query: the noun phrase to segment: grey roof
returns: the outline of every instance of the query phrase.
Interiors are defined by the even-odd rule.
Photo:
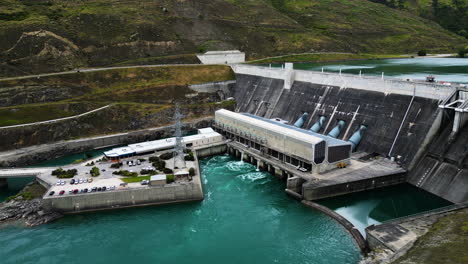
[[[330,146],[351,145],[351,143],[350,142],[338,139],[325,135],[313,132],[312,131],[296,127],[292,125],[285,124],[261,117],[248,113],[240,113],[243,115],[251,117],[260,120],[274,124],[290,129],[293,129],[302,133],[320,138],[326,141],[328,146]]]

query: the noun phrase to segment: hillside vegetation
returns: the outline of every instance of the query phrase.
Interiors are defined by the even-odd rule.
[[[437,24],[414,15],[368,1],[358,0],[163,0],[156,1],[144,0],[127,1],[119,0],[83,0],[79,1],[51,0],[0,0],[0,62],[0,76],[22,75],[40,72],[58,71],[91,66],[168,63],[197,63],[195,53],[211,50],[239,49],[246,52],[248,58],[259,58],[293,53],[333,51],[337,52],[384,53],[413,53],[422,48],[435,52],[453,51],[466,43],[465,39],[444,29]]]
[[[434,21],[438,23],[443,27],[468,39],[468,0],[370,0],[374,2],[384,4],[390,7],[408,11],[414,14]]]
[[[228,66],[201,66],[160,67],[119,69],[81,73],[47,76],[39,78],[32,78],[0,81],[0,127],[4,126],[35,122],[75,115],[106,105],[112,104],[112,109],[102,111],[113,111],[118,108],[121,112],[121,118],[127,120],[133,116],[135,124],[142,117],[153,115],[158,118],[158,122],[170,123],[172,115],[157,115],[162,111],[170,112],[175,101],[179,102],[189,109],[201,108],[200,113],[193,111],[187,114],[187,118],[197,117],[210,114],[209,109],[211,104],[220,100],[216,95],[206,94],[199,94],[188,88],[188,84],[194,84],[234,79],[234,74]],[[148,125],[159,125],[150,122]]]

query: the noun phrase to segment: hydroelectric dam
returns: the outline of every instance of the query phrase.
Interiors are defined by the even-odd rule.
[[[454,85],[449,86],[435,83],[344,74],[294,70],[292,64],[286,63],[284,68],[275,68],[240,64],[232,66],[236,76],[236,86],[213,88],[232,97],[237,101],[236,112],[247,113],[273,122],[286,123],[305,131],[309,131],[330,138],[351,143],[352,154],[337,163],[330,159],[331,149],[327,150],[325,159],[330,167],[327,171],[311,173],[315,176],[307,178],[301,170],[309,166],[283,166],[288,163],[282,155],[269,157],[270,162],[265,168],[273,173],[291,180],[288,184],[288,188],[305,200],[313,200],[353,192],[382,187],[403,182],[407,182],[454,203],[462,203],[468,201],[468,89],[462,86]],[[226,131],[233,141],[230,145],[238,155],[244,154],[244,159],[256,163],[260,159],[260,166],[264,165],[264,160],[252,148],[261,139],[247,133],[242,136],[231,131]],[[241,138],[242,142],[236,144],[236,138]]]

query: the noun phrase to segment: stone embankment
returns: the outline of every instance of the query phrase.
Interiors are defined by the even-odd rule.
[[[7,202],[0,203],[0,225],[2,222],[19,220],[24,222],[28,226],[35,226],[48,223],[53,221],[62,217],[63,215],[59,213],[54,211],[48,210],[42,207],[42,199],[38,198],[31,200],[26,200],[20,197]]]

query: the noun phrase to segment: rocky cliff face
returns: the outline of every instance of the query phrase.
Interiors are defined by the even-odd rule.
[[[52,32],[44,30],[39,31],[23,32],[22,34],[14,45],[0,54],[1,60],[6,62],[9,67],[4,70],[21,69],[24,73],[35,72],[51,72],[75,69],[86,65],[83,54],[79,47],[69,40]]]

